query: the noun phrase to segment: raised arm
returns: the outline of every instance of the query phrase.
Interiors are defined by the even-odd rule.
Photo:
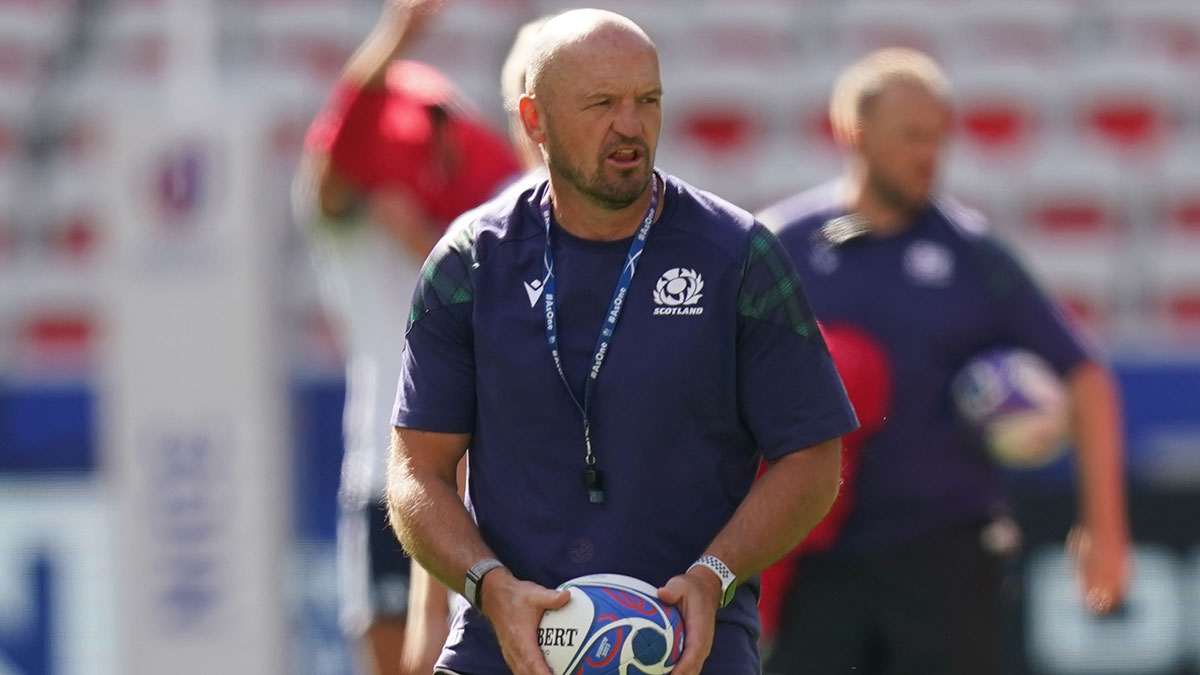
[[[374,28],[347,61],[340,78],[340,86],[363,92],[380,92],[384,90],[389,65],[409,48],[441,6],[444,0],[387,0]],[[360,188],[351,178],[332,164],[328,153],[314,151],[309,148],[302,166],[304,170],[314,173],[321,212],[328,219],[339,220],[354,212],[360,201]],[[418,209],[402,215],[401,222],[420,221],[424,216]],[[413,250],[428,252],[429,246],[421,242]]]
[[[384,89],[388,65],[407,51],[444,4],[444,0],[387,0],[375,27],[347,61],[341,76],[344,83],[366,90]]]

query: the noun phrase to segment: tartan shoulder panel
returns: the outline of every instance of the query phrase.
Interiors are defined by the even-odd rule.
[[[784,327],[803,337],[811,339],[820,335],[815,318],[804,295],[799,277],[789,255],[772,232],[757,222],[751,229],[742,267],[742,281],[738,301],[738,315],[775,324]]]
[[[410,310],[409,323],[414,323],[430,312],[440,308],[472,302],[474,298],[474,288],[471,274],[477,263],[476,232],[473,221],[460,218],[446,233],[434,248],[422,267]]]

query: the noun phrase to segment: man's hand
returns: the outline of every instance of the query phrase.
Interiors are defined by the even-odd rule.
[[[562,608],[571,598],[569,591],[549,589],[532,582],[517,580],[506,568],[497,568],[483,577],[480,592],[480,608],[493,625],[505,662],[514,675],[552,675],[537,640],[537,630],[545,610]]]
[[[1069,552],[1075,559],[1079,581],[1088,609],[1097,614],[1106,614],[1120,608],[1124,603],[1129,577],[1129,540],[1120,536],[1104,536],[1094,535],[1082,526],[1076,526],[1069,533],[1067,543]]]
[[[445,4],[445,0],[386,0],[379,21],[379,28],[394,31],[405,43],[401,47],[407,47],[412,41],[423,34],[429,21],[439,13]]]
[[[658,590],[658,597],[663,603],[676,606],[681,614],[685,631],[684,650],[679,661],[672,671],[672,675],[698,675],[711,649],[715,628],[715,617],[721,597],[721,583],[716,574],[706,568],[694,567],[685,574],[676,576],[669,580],[666,585]]]

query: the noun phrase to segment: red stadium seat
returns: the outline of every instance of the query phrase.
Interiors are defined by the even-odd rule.
[[[44,307],[30,313],[20,320],[14,352],[13,370],[23,374],[51,375],[74,374],[87,371],[94,363],[97,336],[95,321],[89,311],[69,306]]]
[[[1127,221],[1125,194],[1131,183],[1117,166],[1103,158],[1077,153],[1068,148],[1043,155],[1026,171],[1015,177],[1014,193],[1019,200],[1018,212],[1015,216],[1030,233],[1037,235],[1079,240],[1096,239],[1111,240],[1123,235]]]
[[[1123,161],[1150,161],[1159,159],[1178,139],[1184,108],[1183,96],[1195,84],[1186,72],[1164,67],[1152,67],[1146,64],[1136,64],[1103,62],[1090,64],[1062,74],[1066,83],[1064,104],[1068,121],[1073,124],[1076,136],[1083,143],[1106,152]]]
[[[754,154],[766,147],[782,105],[766,86],[774,82],[776,91],[783,74],[747,73],[737,68],[693,73],[686,77],[681,77],[672,89],[670,104],[664,107],[664,134],[673,142],[699,153],[724,160],[751,160]]]
[[[1149,305],[1155,313],[1151,322],[1168,340],[1183,339],[1194,340],[1200,336],[1200,265],[1195,261],[1200,260],[1200,245],[1182,246],[1168,242],[1161,242],[1171,248],[1159,247],[1152,252],[1154,263],[1146,269]]]
[[[817,153],[835,156],[840,152],[837,148],[829,115],[829,102],[837,73],[824,69],[809,69],[804,72],[791,75],[783,98],[780,102],[779,114],[783,131],[793,137],[805,154]]]
[[[1154,181],[1154,185],[1160,189],[1157,195],[1157,212],[1154,217],[1164,225],[1163,234],[1168,237],[1192,243],[1200,244],[1200,149],[1193,147],[1181,148],[1173,160],[1163,164],[1162,179]]]
[[[1027,66],[981,66],[962,69],[951,74],[954,88],[954,106],[958,136],[955,140],[959,146],[975,160],[988,162],[1003,161],[1023,162],[1029,160],[1035,151],[1043,147],[1053,119],[1047,80],[1038,69]]]

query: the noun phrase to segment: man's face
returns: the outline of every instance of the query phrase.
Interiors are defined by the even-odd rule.
[[[900,81],[888,83],[863,112],[859,151],[866,167],[868,186],[890,205],[910,211],[916,211],[929,200],[937,177],[940,158],[950,126],[950,112],[945,102],[919,84]]]
[[[616,36],[613,40],[598,39],[579,48],[555,64],[552,78],[541,95],[542,143],[550,170],[564,178],[574,189],[606,208],[618,209],[629,205],[638,199],[649,185],[661,123],[661,86],[657,56],[651,46],[624,36]]]

